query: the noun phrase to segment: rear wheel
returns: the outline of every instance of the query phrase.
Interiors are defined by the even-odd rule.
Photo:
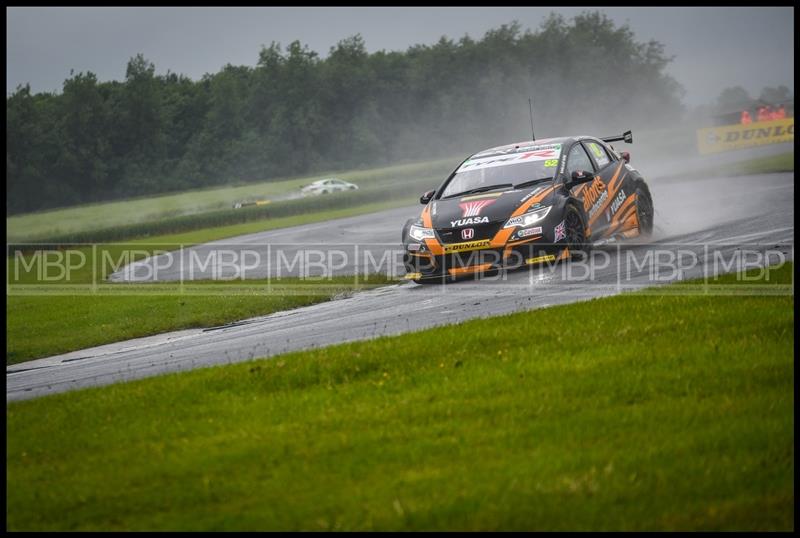
[[[564,220],[566,237],[565,240],[566,244],[569,249],[571,257],[575,257],[581,260],[586,254],[587,246],[585,225],[582,214],[574,205],[570,204],[566,207]]]
[[[640,236],[647,237],[651,235],[653,228],[654,214],[652,198],[648,188],[644,183],[640,183],[636,189],[636,208],[639,225]]]

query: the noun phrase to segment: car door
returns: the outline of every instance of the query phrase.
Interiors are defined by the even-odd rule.
[[[593,238],[598,239],[604,236],[609,229],[614,207],[619,207],[619,196],[624,200],[627,195],[622,186],[625,174],[623,167],[624,161],[620,160],[613,152],[609,152],[605,145],[595,140],[584,140],[582,142],[595,166],[596,174],[603,186],[597,193],[587,193],[587,197],[591,198],[590,203],[585,203],[586,212],[589,220],[588,224],[592,231]]]
[[[585,148],[580,142],[576,142],[570,149],[567,158],[564,176],[568,179],[572,177],[573,172],[581,170],[595,175],[594,181],[578,184],[570,189],[571,194],[583,203],[584,211],[588,218],[589,211],[598,198],[605,190],[605,184],[597,174],[597,169],[595,163],[589,156]],[[594,233],[589,224],[587,219],[587,226],[593,237]]]

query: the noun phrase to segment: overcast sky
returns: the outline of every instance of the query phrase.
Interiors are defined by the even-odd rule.
[[[375,8],[353,7],[265,8],[48,8],[7,8],[7,92],[13,91],[19,84],[30,83],[33,91],[60,91],[70,71],[93,71],[101,81],[123,79],[128,59],[140,52],[156,65],[157,73],[177,72],[198,80],[204,73],[214,73],[226,64],[255,66],[261,46],[277,40],[284,46],[296,38],[324,57],[337,41],[360,32],[369,51],[401,50],[418,43],[433,44],[443,35],[456,39],[466,34],[478,39],[488,30],[517,19],[526,28],[535,29],[552,10],[571,17],[583,10],[579,8],[423,8],[419,7]],[[756,97],[763,86],[787,85],[794,92],[794,8],[681,8],[599,8],[619,23],[629,22],[638,41],[659,40],[675,58],[668,71],[686,88],[685,103],[695,105],[713,101],[724,87],[740,84]]]

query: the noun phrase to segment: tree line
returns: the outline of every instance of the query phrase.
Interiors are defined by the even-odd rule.
[[[729,87],[722,90],[717,99],[714,111],[717,114],[726,114],[752,108],[763,105],[769,105],[773,106],[782,105],[793,105],[794,97],[790,89],[783,85],[776,87],[765,86],[761,91],[757,98],[752,97],[747,90],[740,86]]]
[[[664,71],[670,60],[660,42],[638,42],[630,26],[618,26],[600,12],[587,12],[568,20],[554,13],[536,31],[524,30],[516,22],[488,31],[482,38],[441,39],[433,45],[416,45],[402,51],[368,53],[360,34],[339,41],[324,59],[296,40],[284,48],[275,42],[261,49],[255,67],[229,65],[196,81],[174,73],[156,75],[154,64],[139,54],[128,62],[124,81],[99,82],[93,72],[71,74],[60,93],[32,93],[26,84],[7,97],[7,214],[209,186],[371,166],[474,152],[485,147],[529,138],[528,96],[533,96],[537,136],[572,134],[576,130],[602,136],[632,125],[657,125],[681,114],[682,87]]]

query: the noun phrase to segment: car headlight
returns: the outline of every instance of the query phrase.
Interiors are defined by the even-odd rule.
[[[419,227],[421,226],[412,225],[409,230],[409,235],[411,238],[421,242],[425,239],[431,238],[435,237],[433,229],[429,228]]]
[[[503,228],[520,227],[527,227],[544,219],[550,211],[551,206],[549,206],[529,212],[519,216],[513,217],[506,222]]]

